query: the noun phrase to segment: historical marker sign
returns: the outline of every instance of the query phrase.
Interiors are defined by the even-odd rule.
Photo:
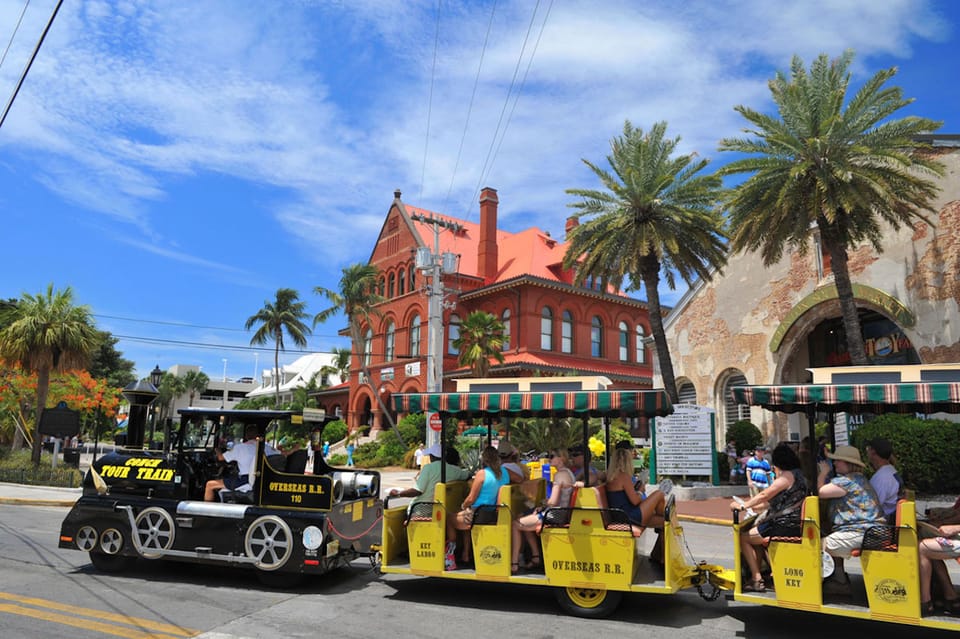
[[[72,437],[78,434],[80,430],[80,412],[68,408],[64,402],[60,402],[55,408],[47,408],[41,414],[39,429],[40,435],[47,435],[60,438]]]
[[[657,475],[713,476],[716,456],[714,442],[714,411],[709,408],[691,405],[679,405],[674,407],[674,413],[667,417],[656,417],[653,436]]]

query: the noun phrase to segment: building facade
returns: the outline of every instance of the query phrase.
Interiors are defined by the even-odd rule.
[[[806,255],[786,251],[781,262],[766,268],[757,253],[734,254],[721,274],[690,289],[664,320],[680,396],[717,410],[720,439],[724,428],[739,419],[750,419],[770,440],[798,438],[801,417],[780,415],[732,404],[729,387],[738,384],[781,384],[810,382],[807,368],[843,365],[849,362],[829,260],[819,249],[819,238],[814,236]],[[946,167],[945,176],[939,179],[941,190],[928,224],[922,222],[896,231],[889,227],[881,254],[867,243],[850,250],[849,266],[871,364],[934,364],[960,361],[960,135],[928,136],[935,155]]]
[[[651,356],[645,339],[650,333],[647,305],[593,281],[576,287],[573,271],[561,267],[568,245],[533,227],[517,233],[502,231],[497,224],[499,200],[496,190],[487,187],[481,191],[478,224],[428,211],[404,203],[397,190],[368,261],[380,271],[379,293],[386,298],[373,325],[363,327],[364,342],[352,345],[352,368],[349,381],[347,423],[352,428],[368,425],[373,433],[386,425],[375,391],[389,408],[389,396],[396,392],[423,392],[427,390],[430,282],[427,274],[434,257],[442,261],[442,389],[452,392],[456,379],[471,375],[470,370],[460,366],[452,342],[457,339],[459,322],[473,311],[482,310],[497,316],[506,326],[505,363],[493,363],[490,376],[594,374],[610,377],[614,388],[652,388]],[[360,357],[367,359],[372,379],[360,380]],[[325,402],[338,396],[332,391],[318,394],[318,402],[330,412]],[[576,223],[572,218],[567,223],[568,232]]]

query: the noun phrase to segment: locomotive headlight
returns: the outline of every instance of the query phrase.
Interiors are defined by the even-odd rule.
[[[302,535],[302,541],[305,548],[309,550],[315,550],[319,549],[323,542],[323,533],[320,528],[311,525],[305,528]]]

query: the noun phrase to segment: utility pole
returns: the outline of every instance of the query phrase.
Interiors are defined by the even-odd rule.
[[[417,248],[416,268],[430,277],[430,282],[426,290],[428,297],[428,339],[427,368],[427,391],[433,393],[442,392],[444,345],[444,336],[442,312],[446,305],[443,300],[445,293],[442,280],[443,274],[455,272],[457,256],[450,252],[440,253],[439,238],[441,229],[449,229],[456,233],[463,229],[461,224],[415,213],[410,219],[432,226],[434,234],[434,247],[432,251],[427,247]],[[426,431],[427,447],[440,443],[440,433],[428,427]]]

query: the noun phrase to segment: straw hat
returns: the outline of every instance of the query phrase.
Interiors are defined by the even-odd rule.
[[[862,467],[866,466],[865,465],[861,457],[859,449],[852,446],[839,446],[834,453],[826,452],[826,456],[830,459],[844,461],[848,463]]]

